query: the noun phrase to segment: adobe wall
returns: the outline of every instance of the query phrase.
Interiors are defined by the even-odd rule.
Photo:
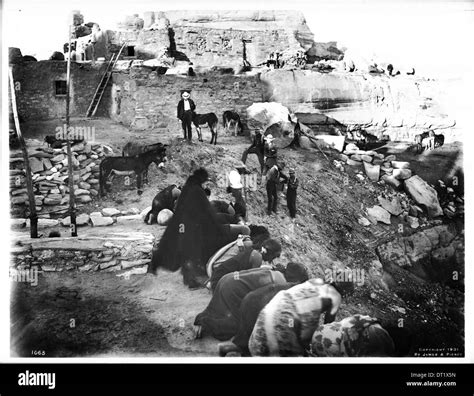
[[[66,80],[67,61],[40,61],[38,62],[29,62],[19,65],[13,65],[13,76],[17,87],[16,96],[19,115],[21,120],[46,120],[64,118],[66,113],[66,95],[56,95],[55,86],[55,80]],[[70,110],[70,117],[84,117],[89,106],[104,70],[106,64],[85,64],[71,63]],[[104,103],[107,103],[109,93],[107,89],[98,110],[97,115],[106,115]]]
[[[180,99],[180,90],[189,88],[192,92],[192,98],[197,106],[196,112],[200,114],[215,112],[221,124],[222,114],[225,110],[234,110],[240,113],[245,122],[245,109],[253,103],[262,101],[262,83],[258,76],[239,76],[214,73],[204,74],[194,77],[174,75],[159,75],[144,68],[136,69],[132,68],[130,72],[118,73],[113,73],[112,99],[110,105],[110,117],[116,121],[135,129],[164,128],[176,128],[177,120],[177,105]]]

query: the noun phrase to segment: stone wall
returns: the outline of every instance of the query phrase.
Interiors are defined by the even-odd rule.
[[[135,273],[144,273],[150,261],[154,239],[152,234],[140,232],[115,233],[111,232],[105,237],[85,235],[75,238],[60,238],[20,239],[11,250],[12,256],[11,267],[17,270],[30,270],[35,268],[40,271],[79,271],[83,272],[90,271],[97,271],[112,272],[124,270],[131,270]]]
[[[13,65],[13,76],[17,87],[16,96],[19,115],[22,120],[43,120],[64,118],[66,113],[66,95],[56,95],[55,81],[61,80],[66,82],[67,62],[63,61],[40,61],[38,62],[26,62],[20,65]],[[94,66],[87,64],[71,63],[70,112],[70,117],[84,117],[103,73],[105,65],[99,63]],[[108,101],[109,94],[107,90],[98,109],[97,116],[105,115],[106,106],[103,105]]]
[[[161,128],[174,128],[178,125],[177,116],[177,105],[180,99],[180,90],[189,88],[192,92],[192,98],[198,106],[196,110],[198,114],[213,112],[218,116],[220,127],[222,127],[222,113],[226,110],[234,110],[241,114],[245,123],[245,109],[253,103],[262,101],[262,87],[258,76],[239,76],[214,73],[201,74],[195,77],[172,75],[159,75],[145,68],[132,68],[127,72],[113,74],[112,100],[110,106],[110,118],[136,129]]]
[[[32,172],[33,186],[35,195],[36,209],[39,216],[46,215],[51,212],[57,215],[68,210],[69,198],[67,151],[65,147],[57,149],[52,149],[44,147],[29,150],[29,160]],[[112,154],[112,150],[106,146],[99,144],[89,144],[79,143],[72,146],[74,179],[76,204],[86,204],[92,201],[93,197],[98,195],[99,187],[99,164],[104,156]],[[12,151],[10,159],[10,188],[12,212],[12,217],[24,217],[29,204],[27,192],[24,162],[20,151]]]

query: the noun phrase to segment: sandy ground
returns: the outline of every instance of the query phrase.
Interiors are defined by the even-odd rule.
[[[12,283],[12,309],[11,314],[12,356],[33,356],[35,351],[44,351],[44,356],[217,356],[217,341],[211,338],[194,341],[192,324],[196,315],[205,308],[211,296],[206,289],[190,290],[182,284],[181,274],[162,271],[157,275],[132,275],[128,280],[111,273],[41,273],[37,287],[22,283]],[[344,186],[344,176],[321,153],[290,150],[281,150],[287,165],[296,168],[301,182],[298,203],[299,212],[294,227],[289,220],[283,198],[278,216],[267,216],[265,212],[266,199],[263,186],[259,183],[258,191],[248,191],[249,222],[267,226],[272,234],[282,241],[283,253],[279,260],[284,264],[291,260],[303,261],[315,276],[321,276],[326,268],[342,265],[370,270],[376,257],[374,251],[377,244],[394,236],[397,224],[391,226],[379,225],[365,228],[356,223],[362,207],[372,206],[383,189],[368,182],[360,182],[349,172],[350,186]],[[458,312],[455,321],[442,310],[443,301],[430,304],[422,302],[437,298],[440,289],[429,286],[420,299],[422,303],[413,304],[384,289],[375,275],[345,299],[337,319],[356,313],[372,314],[392,324],[400,318],[400,313],[392,307],[403,307],[407,313],[403,318],[415,336],[415,348],[433,345],[462,346],[463,318]],[[190,172],[193,161],[206,167],[215,179],[233,159],[238,159],[249,143],[245,137],[219,136],[219,146],[209,146],[210,133],[203,128],[205,144],[174,142],[169,154],[170,161],[163,170],[151,165],[149,175],[150,183],[139,197],[133,184],[127,189],[117,180],[108,196],[81,208],[81,212],[89,213],[99,208],[114,207],[123,210],[135,207],[141,210],[150,205],[155,194],[170,183],[183,183]],[[377,150],[384,153],[395,153],[400,160],[411,160],[413,169],[424,178],[434,183],[441,178],[447,180],[462,157],[461,144],[453,143],[433,152],[417,155],[408,149],[408,145],[392,143]],[[153,142],[157,140],[168,143],[181,136],[178,126],[167,134],[146,131],[134,132],[106,118],[92,121],[72,120],[78,123],[91,123],[95,128],[97,141],[111,145],[119,155],[121,147],[129,140]],[[41,141],[43,136],[54,131],[54,122],[26,124],[23,129],[26,138]],[[139,231],[151,232],[158,237],[163,231],[163,227],[147,225],[141,221],[122,226],[113,226],[114,232]],[[108,233],[111,227],[94,229],[87,227],[78,229],[79,234],[87,232]],[[223,190],[211,185],[215,198],[231,199]],[[255,156],[250,155],[247,164],[254,172],[259,167]],[[398,281],[415,288],[402,276]],[[62,236],[68,236],[68,229],[61,228]]]

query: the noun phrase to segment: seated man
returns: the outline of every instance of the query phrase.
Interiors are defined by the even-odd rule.
[[[263,244],[260,251],[250,248],[242,249],[239,253],[223,262],[220,263],[212,269],[212,274],[210,280],[211,290],[214,291],[220,279],[225,275],[229,273],[255,268],[259,268],[262,264],[262,262],[266,262],[270,263],[281,254],[281,246],[279,242],[274,239],[268,239]]]
[[[228,274],[223,276],[218,283],[209,305],[203,312],[197,315],[194,324],[197,339],[204,335],[210,335],[222,341],[227,340],[236,334],[239,326],[240,312],[240,306],[242,301],[248,293],[261,287],[271,284],[285,284],[287,281],[283,273],[266,268],[258,268]]]

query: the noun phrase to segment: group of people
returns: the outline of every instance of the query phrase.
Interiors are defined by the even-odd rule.
[[[344,294],[344,287],[335,283],[329,284],[318,278],[310,278],[307,268],[301,263],[289,262],[286,267],[272,265],[272,260],[280,256],[282,247],[276,239],[268,238],[258,250],[251,244],[243,246],[224,261],[213,265],[211,279],[212,297],[207,307],[196,316],[194,323],[195,337],[211,336],[223,342],[218,345],[219,356],[328,356],[332,357],[351,356],[395,356],[399,351],[389,329],[384,329],[378,319],[359,314],[347,317],[338,322],[334,322]],[[324,324],[319,323],[324,316]]]
[[[299,183],[295,169],[291,168],[288,176],[282,172],[285,167],[285,163],[278,160],[278,150],[274,143],[275,140],[271,134],[264,136],[261,130],[257,130],[253,138],[252,143],[243,153],[241,160],[245,166],[249,154],[255,154],[260,164],[262,175],[265,175],[267,196],[267,214],[277,213],[278,199],[278,194],[282,189],[283,185],[287,184],[287,190],[286,195],[287,205],[291,218],[296,218],[296,206],[297,190]]]
[[[307,268],[299,262],[290,262],[286,265],[274,264],[274,260],[281,256],[282,250],[280,242],[271,236],[266,227],[243,224],[231,224],[218,220],[218,213],[229,213],[229,204],[224,201],[209,201],[210,192],[205,189],[210,177],[205,169],[201,168],[195,171],[179,189],[176,185],[169,186],[167,203],[174,208],[175,212],[158,245],[153,248],[152,260],[148,272],[155,273],[159,266],[175,271],[181,268],[184,282],[191,288],[207,286],[213,294],[208,306],[195,317],[194,326],[196,338],[211,336],[223,342],[219,346],[219,355],[262,356],[392,356],[398,353],[395,340],[388,329],[383,327],[377,319],[368,316],[356,315],[334,322],[346,289],[342,283],[326,283],[320,279],[311,277]],[[231,209],[237,212],[237,199]],[[199,276],[204,276],[207,281],[199,282]],[[319,323],[324,316],[324,324]]]

